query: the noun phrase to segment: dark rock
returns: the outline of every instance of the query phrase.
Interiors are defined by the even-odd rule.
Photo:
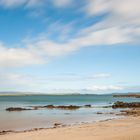
[[[60,109],[71,110],[75,110],[80,108],[82,106],[78,106],[70,105],[68,106],[57,106],[54,108]]]
[[[118,102],[115,102],[112,106],[112,108],[140,108],[140,102],[131,102],[131,103],[116,101]]]
[[[123,110],[121,111],[121,115],[127,115],[140,116],[140,109],[132,109],[130,110]]]
[[[90,107],[88,108],[92,107],[90,104],[88,105],[83,106],[86,107]]]
[[[97,112],[98,115],[99,113],[99,115],[104,113],[100,112]]]
[[[81,107],[83,106],[77,106],[73,105],[65,106],[64,105],[60,106],[62,105],[58,106],[51,105],[47,105],[45,106],[33,106],[34,111],[35,110],[43,108],[52,109],[60,109],[71,110],[75,110],[80,108]]]
[[[54,126],[55,128],[61,126],[63,124],[59,123],[54,123]]]
[[[113,106],[104,106],[101,108],[111,108]]]
[[[47,108],[52,109],[56,107],[53,105],[48,105],[43,107]]]
[[[8,131],[2,130],[4,131],[0,131],[0,135],[2,135],[13,132],[12,130],[6,130]]]
[[[30,109],[23,108],[17,107],[10,107],[5,109],[7,110],[5,111],[21,111],[28,110],[32,110]]]

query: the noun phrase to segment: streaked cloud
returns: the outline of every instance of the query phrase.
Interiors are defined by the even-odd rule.
[[[61,7],[66,6],[72,3],[74,1],[72,0],[52,0],[53,4],[58,7]]]
[[[1,0],[0,3],[0,5],[6,8],[13,8],[21,6],[24,6],[29,8],[32,7],[45,6],[50,1],[54,4],[54,6],[58,7],[62,7],[67,5],[71,3],[72,1],[73,0]]]
[[[85,14],[92,16],[97,15],[101,13],[108,13],[106,18],[95,25],[88,26],[78,31],[78,35],[73,38],[69,38],[68,34],[73,24],[62,24],[58,22],[50,27],[50,31],[47,33],[42,33],[48,36],[54,26],[56,27],[56,32],[60,32],[58,38],[64,41],[63,43],[57,42],[46,37],[41,38],[35,37],[34,41],[29,39],[27,44],[20,44],[19,48],[16,47],[10,48],[4,45],[0,47],[1,51],[0,54],[0,67],[7,66],[15,67],[16,66],[22,66],[46,63],[53,57],[56,57],[68,54],[79,50],[86,47],[100,45],[111,45],[123,43],[133,43],[139,41],[140,33],[140,22],[139,18],[140,12],[139,7],[140,1],[138,0],[130,1],[132,0],[113,0],[115,1],[102,0],[96,1],[88,0],[85,6],[84,10]],[[41,2],[38,0],[1,0],[0,5],[8,7],[24,5],[37,5]],[[54,4],[59,6],[68,4],[72,2],[71,0],[53,0]]]
[[[14,8],[22,5],[25,6],[34,6],[40,4],[40,0],[1,0],[0,3],[0,5],[6,8]]]
[[[94,30],[100,30],[101,32],[105,30],[111,30],[111,32],[113,32],[117,33],[118,39],[121,40],[121,38],[127,39],[126,40],[126,42],[130,41],[131,42],[139,42],[138,38],[140,37],[140,19],[139,17],[140,13],[140,9],[138,5],[140,5],[140,1],[138,0],[112,0],[98,0],[92,1],[94,0],[88,0],[88,3],[84,10],[85,10],[86,14],[90,16],[94,16],[100,14],[105,14],[105,12],[107,16],[106,17],[103,21],[98,24],[97,23],[96,29],[94,26]],[[109,34],[110,41],[114,40],[113,39]],[[90,30],[92,29],[91,27]]]
[[[6,45],[0,44],[0,68],[11,67],[20,67],[29,66],[37,64],[42,64],[44,61],[37,52],[33,49],[33,50],[29,48],[8,48],[4,46]]]
[[[3,72],[0,76],[1,85],[14,89],[14,87],[20,87],[26,89],[33,89],[34,86],[36,90],[45,90],[50,87],[50,91],[54,86],[54,82],[57,87],[63,88],[65,82],[67,87],[74,82],[73,87],[77,84],[82,85],[81,87],[89,91],[100,92],[108,92],[128,90],[135,89],[139,89],[139,86],[123,86],[123,84],[111,84],[105,83],[107,79],[111,81],[112,75],[109,73],[100,73],[80,75],[81,74],[69,75],[51,75],[50,77],[34,76],[22,73],[13,73],[10,71],[17,68],[20,69],[21,67],[28,68],[32,68],[33,65],[39,66],[41,65],[46,66],[49,62],[54,61],[60,57],[75,53],[79,51],[88,47],[94,47],[100,45],[105,47],[110,46],[121,44],[129,44],[140,43],[139,39],[140,37],[140,7],[139,9],[140,1],[138,0],[87,0],[83,1],[65,0],[0,0],[0,7],[4,8],[4,13],[6,9],[9,12],[17,8],[23,8],[25,13],[22,13],[21,16],[27,16],[32,19],[31,17],[35,17],[37,18],[31,22],[40,22],[40,21],[45,23],[44,30],[40,29],[37,33],[33,32],[34,33],[32,37],[22,38],[20,40],[17,44],[8,44],[2,40],[0,44],[0,69],[9,70],[9,73]],[[80,91],[80,89],[64,89],[70,91]],[[116,71],[116,75],[120,75]],[[33,27],[38,28],[38,25]],[[36,24],[41,26],[43,24]],[[100,80],[104,81],[103,84]],[[25,32],[22,29],[21,32]],[[98,82],[95,85],[95,81]],[[80,83],[84,83],[85,81],[85,85]],[[49,9],[47,12],[47,8]],[[47,25],[47,29],[45,28]],[[100,82],[102,83],[100,86]]]
[[[102,91],[105,92],[107,91],[108,92],[112,91],[110,92],[115,91],[120,91],[125,89],[125,87],[116,85],[94,85],[86,89],[88,90],[100,92]]]
[[[99,74],[92,75],[91,78],[96,78],[94,79],[99,78],[107,78],[111,77],[111,74],[107,73],[97,73]]]

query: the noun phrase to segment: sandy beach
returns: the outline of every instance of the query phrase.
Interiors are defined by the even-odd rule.
[[[0,135],[0,140],[59,140],[57,139],[66,140],[110,140],[139,140],[140,138],[140,116],[136,117],[128,117],[121,119],[117,119],[100,122],[99,122],[92,124],[85,124],[73,126],[61,127],[62,128],[47,129],[28,132],[12,133],[7,134],[3,135]]]

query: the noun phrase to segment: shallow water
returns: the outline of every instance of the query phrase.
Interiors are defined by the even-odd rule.
[[[0,96],[0,131],[3,130],[25,130],[33,128],[44,128],[53,127],[54,123],[71,124],[78,124],[84,122],[93,122],[102,120],[115,118],[119,117],[112,114],[108,114],[111,112],[119,112],[119,110],[117,109],[107,108],[103,108],[103,106],[110,105],[114,102],[116,101],[135,102],[140,100],[137,98],[115,98],[111,95],[52,95],[34,95],[28,96],[30,95],[26,96]],[[11,107],[25,107],[41,105],[50,105],[48,104],[59,105],[83,105],[90,104],[94,107],[92,108],[81,108],[77,110],[67,110],[49,109],[33,110],[17,112],[9,112],[5,111],[6,108]],[[103,112],[106,114],[102,114],[98,115],[97,112]]]

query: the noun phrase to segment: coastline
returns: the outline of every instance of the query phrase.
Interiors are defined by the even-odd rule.
[[[128,117],[128,116],[123,115],[125,114],[120,115],[122,114],[118,114],[118,116],[119,116],[121,117],[114,118],[110,118],[102,120],[87,122],[74,123],[70,124],[56,123],[53,124],[55,125],[48,127],[35,127],[30,129],[26,129],[20,130],[21,129],[17,130],[4,130],[0,131],[0,136],[3,135],[5,135],[15,133],[23,133],[34,132],[42,130],[50,130],[60,128],[64,128],[77,126],[88,125],[92,125],[90,124],[95,125],[97,123],[102,122],[106,122],[112,120],[122,119]],[[117,117],[117,114],[115,114],[116,115]]]
[[[42,129],[44,128],[37,129],[21,132],[12,132],[2,135],[0,135],[0,139],[3,140],[10,140],[8,139],[15,140],[19,140],[23,139],[30,140],[30,139],[35,140],[54,140],[60,138],[58,139],[65,140],[70,140],[72,137],[73,139],[74,140],[113,140],[138,140],[140,139],[140,132],[139,134],[140,126],[140,116],[135,117],[133,116],[127,116],[127,117],[119,119],[115,119],[97,122],[95,123],[82,124],[78,125],[66,126],[59,126],[61,127]]]
[[[36,127],[29,129],[19,130],[21,129],[17,130],[4,130],[0,131],[0,136],[3,135],[5,135],[15,133],[15,134],[18,133],[23,133],[34,132],[42,130],[48,130],[60,128],[64,128],[77,126],[88,125],[92,125],[90,124],[95,125],[97,123],[102,122],[106,122],[111,120],[115,120],[119,119],[126,118],[126,116],[119,114],[121,116],[116,118],[111,118],[97,121],[87,122],[74,123],[70,124],[56,123],[54,123],[54,125],[50,127]]]

